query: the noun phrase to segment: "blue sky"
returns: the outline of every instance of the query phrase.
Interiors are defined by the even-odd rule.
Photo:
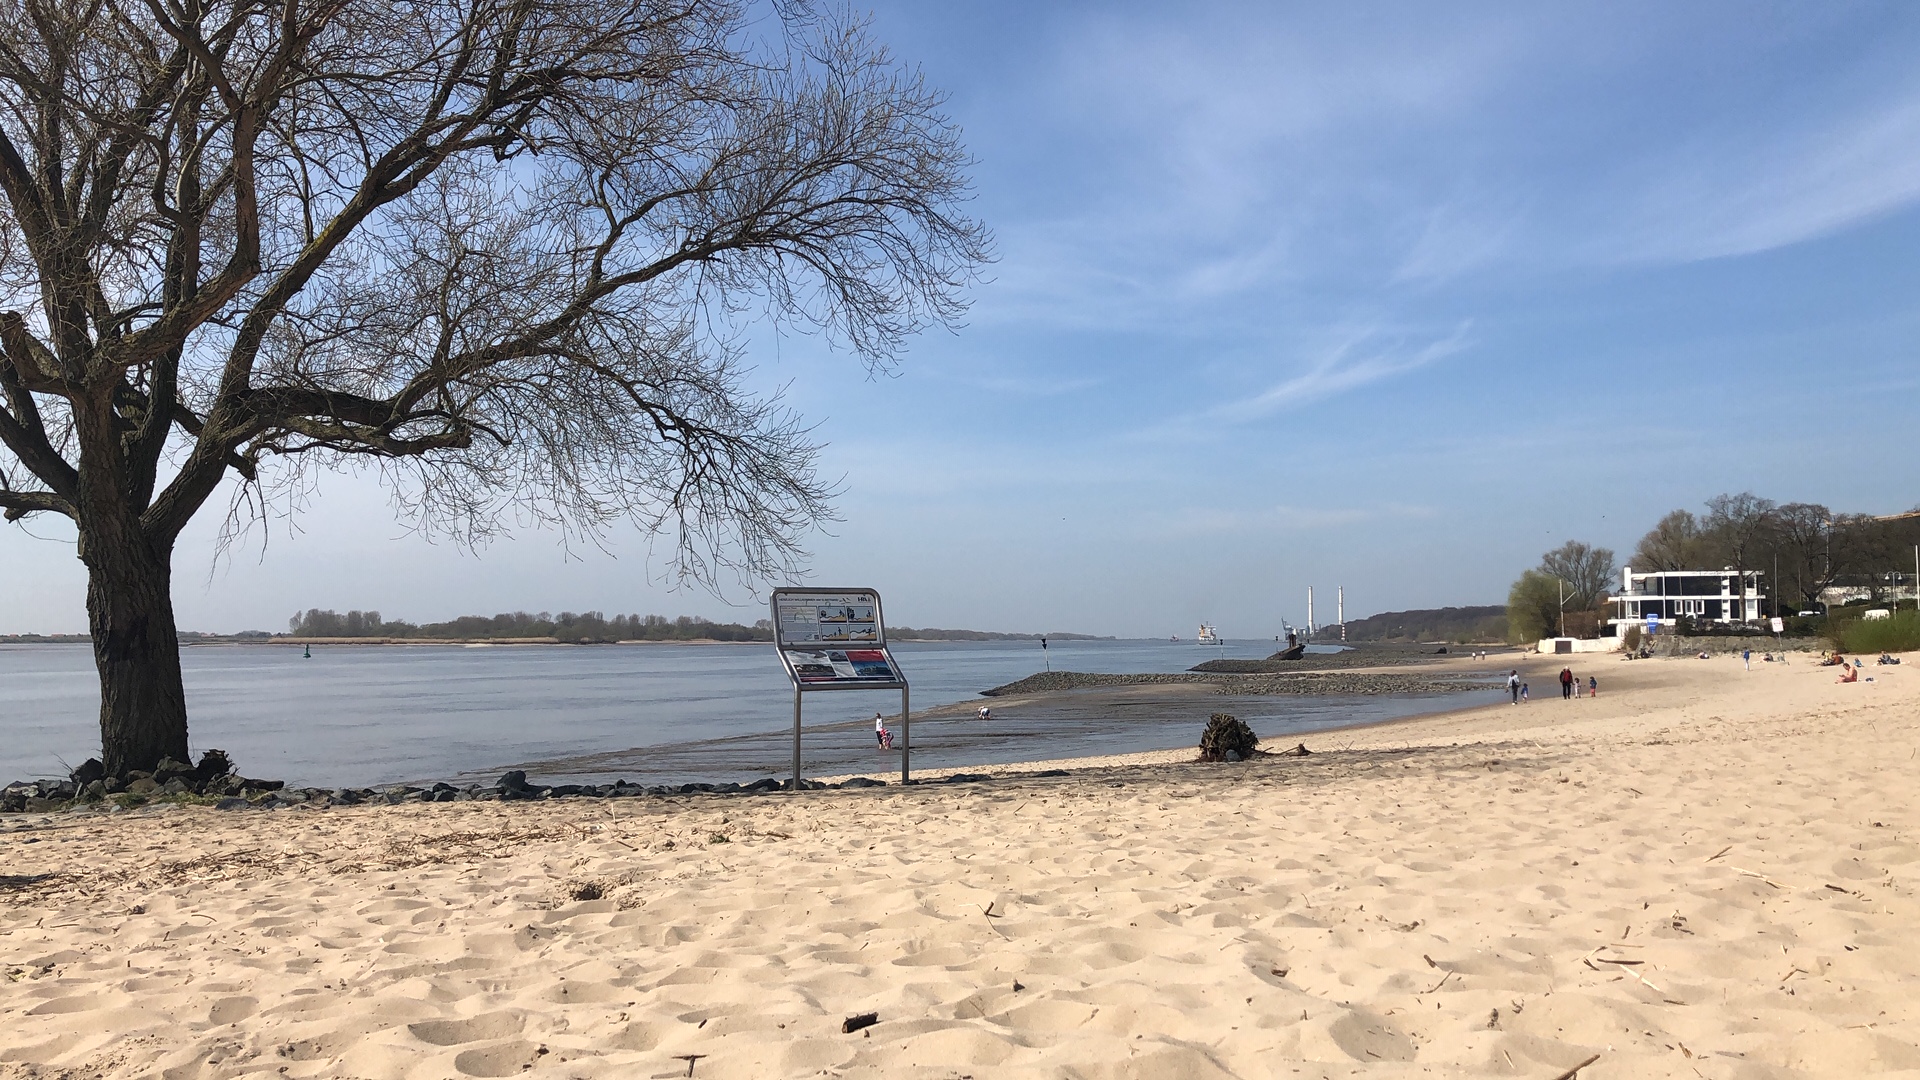
[[[945,89],[978,163],[976,211],[996,229],[998,256],[962,330],[918,338],[896,374],[877,377],[810,337],[761,344],[758,375],[821,427],[844,518],[812,541],[814,582],[878,586],[899,624],[1185,636],[1204,618],[1232,637],[1267,637],[1304,618],[1304,589],[1346,586],[1351,612],[1502,601],[1509,582],[1544,550],[1572,537],[1626,550],[1661,513],[1730,490],[1883,513],[1920,504],[1912,428],[1920,403],[1920,8],[1894,4],[1484,5],[901,5],[877,8],[874,31]],[[325,483],[304,517],[215,560],[212,518],[187,535],[177,555],[176,603],[183,627],[279,629],[296,608],[378,606],[390,617],[562,608],[758,617],[751,595],[669,589],[639,536],[614,533],[605,552],[565,552],[552,535],[528,530],[473,554],[403,534],[368,477]],[[0,632],[83,628],[83,578],[57,528],[0,531]]]

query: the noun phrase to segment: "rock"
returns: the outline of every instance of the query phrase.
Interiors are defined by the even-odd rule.
[[[1049,769],[1030,774],[1035,777],[1063,777],[1071,775],[1069,771],[1064,769]]]
[[[286,782],[279,780],[263,780],[242,778],[243,789],[252,792],[278,792],[284,788]]]
[[[126,785],[126,793],[142,796],[149,796],[159,793],[162,786],[149,776],[133,780]]]
[[[163,784],[176,777],[192,777],[195,772],[193,765],[169,757],[160,759],[152,775],[153,779]]]
[[[61,804],[54,800],[40,797],[29,797],[25,799],[23,809],[27,812],[46,812],[56,810]]]
[[[783,784],[778,780],[769,777],[754,782],[746,786],[744,790],[751,792],[767,792],[781,790]]]
[[[1228,762],[1239,762],[1245,760],[1237,750],[1228,750],[1225,754],[1225,760]]]
[[[463,793],[449,787],[448,788],[427,793],[433,802],[451,802],[460,797]]]
[[[344,805],[354,805],[365,801],[358,793],[352,789],[341,788],[329,793],[330,801]],[[311,795],[309,801],[315,801]]]
[[[967,783],[987,781],[993,779],[991,775],[983,774],[954,773],[945,777],[943,782],[950,783]]]
[[[498,789],[502,792],[515,791],[525,791],[529,790],[526,773],[522,770],[512,770],[503,774],[497,784]]]
[[[722,794],[730,794],[739,793],[745,790],[738,783],[730,782],[720,784],[716,785],[711,789],[713,793]]]
[[[193,771],[196,778],[203,784],[234,772],[233,762],[224,751],[217,749],[209,749],[202,756],[198,764]]]
[[[149,778],[154,774],[150,772],[139,770],[129,770],[125,775],[124,779],[126,783],[130,784],[135,780]]]
[[[180,776],[174,776],[166,781],[162,788],[164,794],[172,795],[191,794],[193,789],[186,779]]]
[[[83,788],[97,781],[103,780],[106,775],[104,766],[98,759],[90,758],[83,762],[70,773],[70,779],[78,787]]]
[[[564,784],[554,786],[548,790],[548,796],[556,798],[581,794],[582,786],[575,784]]]
[[[103,780],[107,794],[117,794],[125,791],[127,782],[124,778],[112,777],[108,777]]]
[[[870,788],[887,786],[886,781],[863,777],[853,777],[838,785],[843,788]]]
[[[437,794],[443,792],[449,792],[459,790],[449,784],[444,782],[435,782],[429,790]]]
[[[92,801],[98,801],[104,799],[108,793],[106,781],[102,778],[96,778],[84,786],[79,797]]]
[[[687,783],[680,786],[678,790],[680,794],[707,793],[713,791],[714,785],[707,783]]]
[[[252,805],[247,799],[239,797],[224,797],[214,804],[214,808],[218,810],[237,810],[250,808]]]

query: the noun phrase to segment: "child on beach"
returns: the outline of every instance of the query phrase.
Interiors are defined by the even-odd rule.
[[[1524,681],[1520,684],[1519,695],[1519,699],[1524,702],[1530,700],[1528,684]]]
[[[1597,697],[1597,678],[1590,675],[1588,681],[1588,698]]]
[[[877,711],[874,718],[877,744],[879,749],[888,749],[892,743],[891,733],[886,728],[883,715]]]

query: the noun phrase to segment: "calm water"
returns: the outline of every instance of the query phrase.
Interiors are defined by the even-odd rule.
[[[760,644],[566,647],[465,646],[316,647],[310,660],[286,645],[187,647],[182,653],[195,754],[211,746],[227,750],[247,775],[281,778],[298,785],[333,786],[496,775],[502,767],[617,755],[618,773],[637,780],[736,779],[784,772],[781,733],[791,730],[792,692],[769,645]],[[24,645],[0,647],[0,781],[56,775],[97,751],[97,682],[88,645]],[[933,767],[1170,747],[1192,742],[1191,725],[1075,725],[1047,731],[996,727],[990,736],[944,737],[938,722],[914,725],[915,765]],[[899,643],[894,650],[911,683],[915,711],[974,698],[979,691],[1043,670],[1042,654],[1035,643]],[[810,694],[805,704],[810,772],[873,770],[870,717],[875,710],[898,711],[898,691]],[[1054,642],[1048,653],[1054,669],[1122,673],[1177,671],[1216,656],[1255,658],[1272,651],[1271,641],[1230,642],[1223,648],[1148,641]],[[1273,699],[1257,730],[1312,730],[1418,713],[1465,702],[1434,698]]]

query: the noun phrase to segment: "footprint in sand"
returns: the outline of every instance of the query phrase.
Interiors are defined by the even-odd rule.
[[[454,1066],[462,1075],[480,1077],[504,1077],[517,1075],[537,1061],[544,1049],[522,1039],[484,1047],[477,1047],[463,1051],[455,1057]]]
[[[214,1025],[226,1025],[250,1018],[257,1011],[258,1003],[256,998],[244,996],[221,998],[212,1005],[209,1015],[209,1022]]]
[[[408,1024],[408,1031],[416,1038],[436,1046],[453,1046],[471,1042],[504,1039],[519,1034],[525,1024],[523,1015],[515,1012],[501,1011],[458,1020],[431,1020]]]

